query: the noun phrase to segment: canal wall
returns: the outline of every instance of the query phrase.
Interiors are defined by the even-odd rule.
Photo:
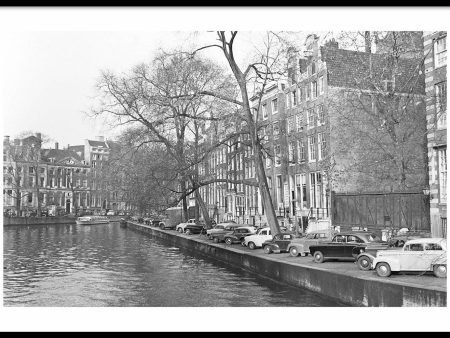
[[[177,233],[162,230],[139,224],[128,222],[128,227],[171,242],[172,245],[188,249],[236,266],[243,268],[264,277],[268,277],[295,287],[301,287],[340,301],[353,306],[384,307],[400,307],[405,306],[428,307],[446,307],[447,292],[433,288],[410,285],[403,283],[397,283],[389,279],[383,280],[351,276],[347,274],[329,270],[319,267],[302,266],[301,264],[284,262],[277,259],[275,255],[262,257],[249,252],[244,252],[235,248],[213,243],[207,243],[192,237],[181,236]]]
[[[37,225],[60,224],[76,224],[76,217],[39,217],[41,218],[35,217],[3,217],[3,226],[20,225]]]

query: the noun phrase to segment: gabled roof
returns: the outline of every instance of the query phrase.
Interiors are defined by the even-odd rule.
[[[88,140],[88,144],[91,146],[100,147],[108,148],[107,144],[105,143],[107,142],[102,141]]]
[[[44,161],[49,161],[50,158],[54,158],[54,163],[61,163],[67,160],[73,159],[75,165],[83,165],[81,161],[82,161],[82,159],[78,154],[71,150],[61,149],[43,149],[41,153],[41,159]]]
[[[326,62],[328,74],[328,86],[340,87],[367,90],[373,90],[373,83],[382,86],[384,80],[388,80],[392,78],[393,63],[394,59],[387,54],[376,54],[365,52],[341,49],[324,45],[321,49],[322,61]],[[411,58],[399,58],[398,65],[395,76],[395,92],[404,93],[412,92],[416,94],[425,94],[424,75],[422,60]],[[370,64],[372,64],[372,81],[370,78]]]

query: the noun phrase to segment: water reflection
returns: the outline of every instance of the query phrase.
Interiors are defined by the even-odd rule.
[[[128,229],[120,228],[118,223],[91,226],[63,225],[4,227],[4,306],[105,306],[116,307],[120,306],[171,307],[206,307],[315,306],[340,306],[340,304],[305,290],[290,287],[268,280],[263,279],[241,269],[230,266],[224,263],[171,246],[165,241]]]

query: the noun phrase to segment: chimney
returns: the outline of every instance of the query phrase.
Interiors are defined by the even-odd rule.
[[[96,137],[96,141],[104,142],[104,136],[96,136],[95,139]]]
[[[370,31],[365,31],[365,52],[370,53],[371,53],[371,38]]]
[[[36,139],[37,137],[40,141],[41,139],[41,133],[36,133]]]
[[[326,44],[323,44],[327,47],[332,48],[337,48],[335,49],[339,48],[339,44],[334,38],[330,40],[324,43]]]
[[[9,145],[10,140],[10,136],[4,136],[4,139],[3,144],[8,144]]]
[[[57,141],[55,144],[55,149],[58,150],[59,149],[59,145]]]

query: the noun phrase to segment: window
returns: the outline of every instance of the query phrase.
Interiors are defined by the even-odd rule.
[[[317,98],[318,94],[317,87],[317,81],[313,81],[312,83],[311,81],[311,99],[313,99]]]
[[[288,118],[287,123],[287,127],[288,133],[291,133],[295,131],[295,116],[292,116]]]
[[[433,251],[436,250],[443,250],[441,246],[437,243],[426,243],[425,245],[425,249],[426,251],[433,250]]]
[[[281,147],[280,145],[276,145],[274,148],[275,158],[275,167],[277,167],[281,165]]]
[[[306,179],[306,175],[304,174],[298,174],[295,176],[296,186],[296,197],[297,207],[301,209],[306,209],[307,207],[307,200]]]
[[[310,99],[311,87],[307,84],[305,88],[306,94],[306,101],[308,101]]]
[[[279,205],[283,203],[282,187],[283,185],[282,177],[281,175],[277,175],[277,180],[276,194],[278,206]]]
[[[303,130],[303,115],[302,113],[298,113],[296,116],[296,126],[297,132],[298,132]]]
[[[319,79],[318,86],[319,94],[323,94],[324,92],[324,81],[323,76],[320,76]]]
[[[266,120],[268,117],[267,104],[263,104],[262,107],[263,116],[263,120]]]
[[[322,178],[322,174],[319,172],[312,172],[314,173],[310,173],[310,206],[316,208],[320,208],[324,207],[325,203],[325,195],[323,182]]]
[[[316,72],[316,63],[314,62],[312,62],[311,67],[311,74],[315,74]]]
[[[305,160],[305,152],[304,141],[302,140],[298,140],[297,143],[298,161],[300,163],[304,162]]]
[[[274,139],[277,139],[279,137],[280,131],[279,125],[279,121],[274,121],[273,126],[273,133]]]
[[[294,149],[295,145],[294,142],[290,141],[288,147],[288,160],[290,165],[291,165],[295,164],[294,157]]]
[[[407,245],[404,247],[404,251],[423,251],[423,247],[422,244],[418,243],[417,244],[413,244]]]
[[[308,144],[309,148],[308,149],[309,157],[309,161],[312,162],[316,161],[316,140],[315,135],[310,135],[312,136],[308,136]]]
[[[300,102],[305,100],[305,91],[304,87],[300,87],[299,90],[299,100]]]
[[[296,90],[295,90],[291,92],[291,98],[292,106],[296,106],[297,104],[297,94]]]
[[[326,143],[325,134],[323,133],[318,133],[318,146],[319,144],[318,151],[318,159],[321,160],[326,157]]]
[[[446,148],[443,148],[438,150],[439,172],[439,197],[440,203],[446,203],[447,185],[446,183],[447,179],[447,169],[446,152]]]
[[[34,172],[34,167],[29,167],[29,174],[33,174]]]
[[[324,115],[323,105],[319,105],[317,108],[317,125],[320,126],[325,124]]]
[[[271,167],[272,161],[270,157],[266,157],[266,167],[269,168]]]
[[[444,37],[436,40],[434,48],[435,58],[435,68],[446,65],[446,36]]]
[[[278,112],[278,99],[276,98],[272,100],[272,112],[273,114]]]
[[[309,129],[313,127],[314,127],[315,123],[315,118],[314,109],[312,108],[307,110],[307,128]]]
[[[393,80],[383,80],[384,84],[384,89],[386,92],[390,92],[394,91],[395,87],[395,81]]]
[[[436,110],[437,128],[441,129],[442,128],[446,128],[446,102],[447,94],[446,81],[445,81],[435,85],[435,98]]]

